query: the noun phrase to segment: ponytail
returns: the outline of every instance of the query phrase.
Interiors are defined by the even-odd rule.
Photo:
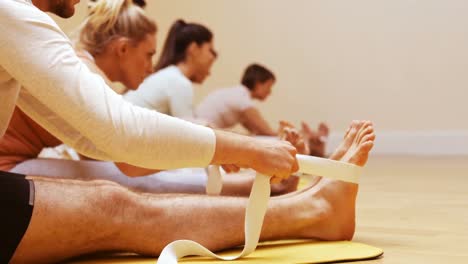
[[[136,42],[143,40],[147,34],[152,34],[156,33],[157,29],[155,22],[146,16],[142,8],[134,4],[132,0],[99,0],[95,5],[91,7],[89,16],[83,23],[80,30],[78,46],[95,55],[102,53],[107,45],[113,40],[119,37],[125,37]]]
[[[193,23],[187,23],[183,20],[179,19],[171,26],[160,57],[158,62],[155,67],[155,72],[172,65],[178,64],[186,59],[186,51],[190,44],[195,42],[196,44],[201,45],[207,42],[211,42],[213,37],[212,33],[209,29],[202,25]]]

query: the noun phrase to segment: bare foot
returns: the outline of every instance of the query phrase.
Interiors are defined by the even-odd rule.
[[[375,136],[372,122],[368,121],[361,121],[359,127],[357,134],[353,141],[351,145],[345,154],[340,160],[354,164],[360,166],[364,166],[367,162],[368,156],[368,152],[361,151],[361,149],[367,149],[371,150],[374,144]]]
[[[352,239],[355,229],[355,202],[358,190],[358,185],[341,181],[323,178],[318,184],[306,192],[302,192],[300,195],[306,205],[303,205],[301,210],[306,210],[307,205],[310,210],[309,219],[318,220],[303,229],[302,236],[308,238],[317,238],[327,240],[348,240]],[[348,149],[341,159],[341,161],[346,162],[360,166],[364,166],[367,162],[369,154],[374,144],[375,136],[372,123],[368,121],[353,122],[345,139],[347,142],[344,146],[348,146],[350,135],[353,135],[356,127],[360,127],[356,132]]]
[[[278,137],[282,140],[285,135],[285,129],[288,128],[295,128],[295,126],[291,123],[287,121],[283,120],[282,119],[279,123],[278,133]]]
[[[284,140],[290,142],[297,150],[298,154],[308,155],[310,151],[308,145],[304,139],[300,134],[298,130],[293,127],[284,127],[282,130],[281,134],[282,134],[281,140]]]
[[[301,131],[297,131],[294,125],[286,121],[280,121],[279,126],[279,132],[278,132],[280,139],[288,141],[294,145],[297,149],[300,154],[315,156],[320,157],[325,157],[325,144],[327,140],[329,134],[329,130],[328,126],[324,123],[320,123],[317,131],[313,131],[307,123],[303,122],[301,124]]]
[[[352,144],[357,136],[359,128],[363,126],[364,121],[354,120],[346,132],[343,141],[340,145],[335,151],[335,153],[329,158],[335,160],[340,160],[346,153],[350,148]],[[287,195],[282,195],[282,198],[286,198],[292,196],[300,194],[298,193],[306,192],[313,187],[319,183],[323,178],[319,176],[308,175],[308,183],[306,187],[294,192]],[[289,139],[286,132],[283,132],[285,140]],[[294,140],[289,140],[293,145],[297,147],[294,142]],[[286,130],[289,128],[285,128],[282,130]],[[296,188],[297,190],[297,185]]]
[[[354,119],[345,134],[342,142],[332,155],[329,158],[333,160],[342,160],[346,153],[348,157],[353,156],[356,151],[356,145],[364,139],[364,137],[368,140],[374,140],[375,136],[370,122],[355,120]],[[304,144],[304,140],[294,127],[293,125],[285,121],[281,121],[280,124],[282,128],[280,132],[282,135],[282,140],[288,141],[298,149],[298,153],[303,154],[307,153],[307,144]],[[298,186],[298,180],[290,181],[277,184],[272,184],[272,195],[280,195],[296,191]],[[311,188],[318,184],[322,178],[318,176],[312,177],[307,187],[293,194],[296,195],[303,192],[307,192]]]
[[[310,127],[305,121],[301,122],[301,133],[302,133],[304,137],[308,138],[315,137],[319,136],[319,134],[311,128]]]
[[[323,122],[321,122],[318,127],[318,133],[321,138],[324,139],[328,138],[330,131],[329,127]]]
[[[364,121],[353,120],[347,131],[345,133],[344,138],[340,145],[338,146],[334,152],[329,158],[329,159],[336,160],[341,160],[346,153],[347,153],[355,139],[360,128],[364,125]]]
[[[310,151],[309,155],[314,156],[321,157],[325,157],[325,145],[328,137],[329,131],[328,127],[324,123],[320,123],[318,131],[313,131],[307,123],[303,122],[301,124],[301,130],[300,132],[307,141]]]

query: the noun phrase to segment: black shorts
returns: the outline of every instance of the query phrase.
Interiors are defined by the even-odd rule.
[[[0,263],[8,263],[14,254],[28,227],[32,216],[34,201],[34,185],[32,181],[26,179],[25,175],[16,174],[7,172],[0,171],[0,207],[1,211],[0,222]]]

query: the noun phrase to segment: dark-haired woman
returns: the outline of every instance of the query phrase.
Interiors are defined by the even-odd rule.
[[[176,117],[192,121],[197,120],[194,115],[193,100],[193,83],[201,84],[210,73],[211,67],[217,56],[213,43],[213,35],[211,31],[203,25],[192,23],[187,23],[182,20],[178,20],[172,25],[163,49],[160,59],[155,68],[155,72],[144,81],[138,90],[129,92],[124,96],[127,100],[137,105],[151,109]]]

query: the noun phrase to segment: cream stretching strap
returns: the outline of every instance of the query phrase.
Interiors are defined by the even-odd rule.
[[[222,257],[213,253],[201,245],[193,241],[185,240],[174,241],[166,246],[161,253],[157,263],[160,264],[174,264],[178,263],[178,259],[191,255],[217,258],[223,260],[234,260],[245,256],[253,252],[257,247],[263,223],[264,216],[266,212],[270,195],[270,177],[257,173],[248,202],[246,210],[245,225],[245,245],[243,251],[238,256]],[[362,172],[362,167],[347,163],[309,156],[297,155],[300,173],[326,177],[329,178],[353,183],[357,183]],[[222,183],[222,177],[218,166],[210,166],[208,169],[207,193],[212,195],[221,193]]]

